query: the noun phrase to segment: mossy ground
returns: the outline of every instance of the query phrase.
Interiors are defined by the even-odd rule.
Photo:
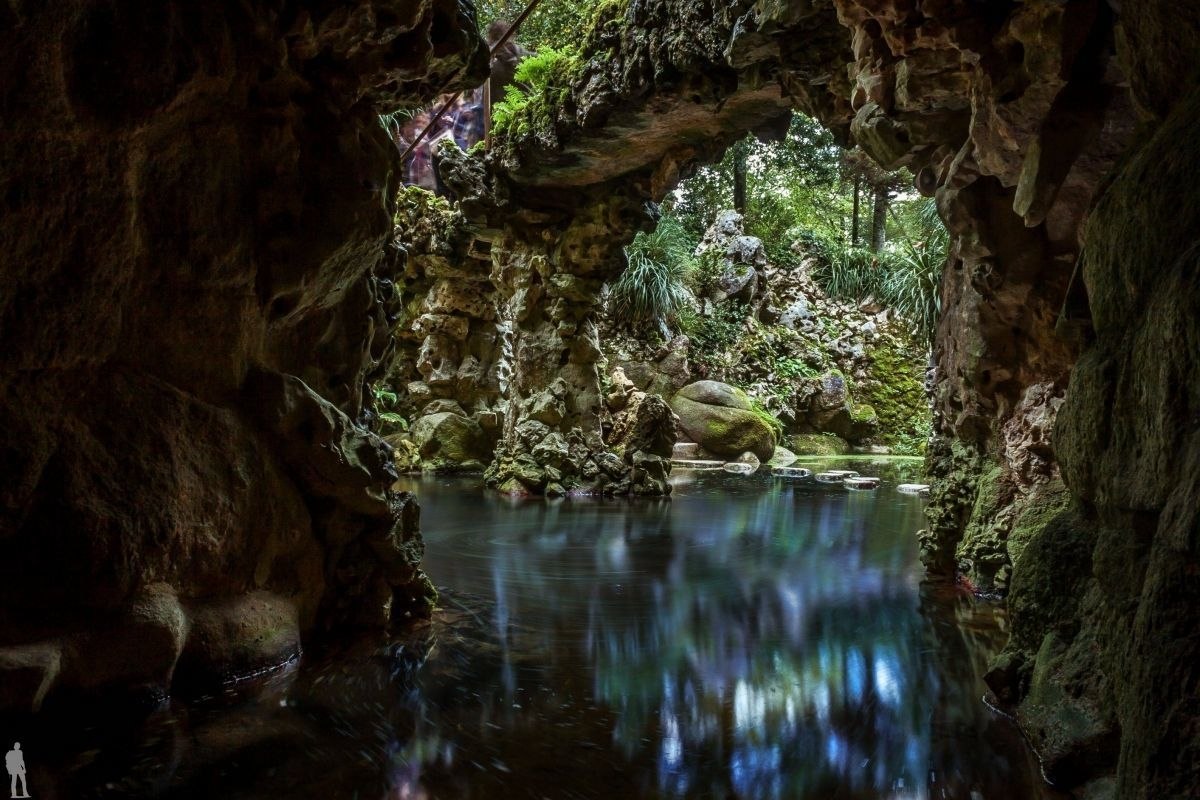
[[[851,450],[850,445],[843,439],[832,434],[811,433],[813,434],[798,434],[786,438],[786,445],[798,456],[829,456],[848,455]]]

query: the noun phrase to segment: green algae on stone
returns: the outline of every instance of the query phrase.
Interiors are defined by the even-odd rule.
[[[836,435],[823,433],[794,434],[787,439],[790,448],[797,456],[832,456],[849,454],[851,450],[849,443]]]

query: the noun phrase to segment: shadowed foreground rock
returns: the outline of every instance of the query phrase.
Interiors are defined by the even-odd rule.
[[[0,710],[29,710],[75,692],[131,691],[155,698],[184,683],[202,685],[293,658],[309,630],[383,625],[428,607],[415,502],[393,492],[390,449],[358,424],[368,378],[390,347],[384,307],[396,164],[372,109],[426,96],[465,64],[476,77],[485,68],[472,14],[453,0],[393,0],[389,2],[313,3],[65,2],[5,5],[0,14],[0,332]]]

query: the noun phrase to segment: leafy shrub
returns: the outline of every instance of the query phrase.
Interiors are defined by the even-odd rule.
[[[945,240],[928,242],[903,243],[899,252],[884,251],[876,253],[863,248],[856,248],[828,242],[815,249],[821,258],[813,276],[829,296],[858,302],[870,296],[911,323],[924,339],[931,340],[940,314],[940,278],[945,258]]]
[[[715,249],[708,249],[693,259],[693,265],[688,277],[688,286],[697,297],[703,297],[713,288],[718,278],[725,272],[725,262],[723,256]]]
[[[653,232],[640,232],[626,249],[628,265],[609,292],[614,316],[621,321],[634,324],[660,320],[674,320],[689,303],[688,280],[694,266],[693,252],[696,242],[677,221],[665,216]]]
[[[744,321],[747,315],[746,305],[734,302],[726,302],[716,306],[711,315],[700,315],[689,308],[679,315],[680,329],[690,338],[690,361],[701,369],[703,375],[707,376],[717,374],[732,366],[732,361],[739,357],[736,345],[745,333]]]

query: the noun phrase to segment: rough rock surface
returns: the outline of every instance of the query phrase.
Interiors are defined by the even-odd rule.
[[[374,118],[374,104],[397,106],[426,95],[462,66],[487,71],[474,23],[467,9],[447,0],[328,3],[197,4],[184,2],[8,4],[0,12],[0,253],[0,464],[0,701],[5,709],[33,709],[80,692],[135,691],[157,699],[183,683],[203,684],[294,657],[302,637],[319,627],[377,626],[427,608],[415,502],[388,489],[395,478],[387,445],[359,425],[366,385],[387,351],[387,283],[395,262],[385,255],[396,183],[393,150]]]
[[[505,411],[499,368],[504,337],[497,320],[489,256],[461,211],[431,193],[411,187],[400,193],[394,242],[405,263],[396,283],[398,317],[393,324],[395,351],[388,361],[383,383],[397,399],[390,410],[410,422],[410,441],[418,419],[450,409],[467,418],[483,436],[466,449],[444,449],[436,456],[419,456],[409,467],[437,470],[466,466],[472,468],[490,462]],[[429,444],[418,442],[418,449],[424,454]]]
[[[605,446],[595,325],[599,288],[620,269],[619,248],[651,218],[644,207],[748,130],[774,129],[797,106],[890,165],[908,163],[954,234],[937,349],[935,480],[924,550],[933,569],[1011,585],[1013,640],[990,677],[1063,787],[1099,787],[1114,764],[1119,798],[1194,797],[1200,785],[1195,622],[1200,445],[1196,440],[1196,189],[1200,12],[1189,3],[1034,0],[1016,4],[830,0],[809,3],[653,1],[604,4],[562,105],[519,141],[498,142],[489,201],[461,191],[465,213],[498,223],[491,271],[510,354],[497,369],[510,402],[493,476],[504,486],[557,492],[565,475],[583,487],[630,486],[636,468]],[[31,708],[66,692],[136,687],[152,696],[170,687],[177,664],[199,664],[195,678],[294,653],[296,637],[320,624],[373,623],[422,604],[415,503],[389,492],[388,450],[362,427],[365,388],[392,344],[388,331],[389,146],[371,116],[372,106],[429,94],[468,57],[480,69],[479,43],[458,5],[444,0],[325,4],[293,0],[226,7],[177,3],[8,3],[0,13],[1,253],[0,451],[6,479],[0,492],[0,685],[5,706]],[[463,333],[461,320],[481,307],[439,294],[422,336]],[[1061,477],[1072,499],[1049,523],[1027,517]],[[439,379],[463,360],[428,358]],[[1019,496],[1028,500],[1000,530],[994,524]]]
[[[518,194],[528,185],[554,198],[552,187],[621,184],[655,200],[695,163],[723,148],[731,135],[769,122],[745,113],[741,100],[757,96],[762,110],[773,80],[792,103],[853,138],[882,164],[912,168],[919,191],[935,196],[954,241],[945,275],[936,355],[935,442],[928,455],[934,482],[922,547],[931,570],[948,576],[958,570],[981,588],[1013,586],[1016,634],[1010,700],[1018,704],[1030,694],[1062,722],[1077,699],[1097,709],[1117,704],[1116,719],[1088,722],[1077,741],[1019,709],[1018,714],[1064,786],[1104,786],[1114,753],[1120,797],[1188,796],[1196,790],[1195,638],[1190,632],[1188,569],[1195,570],[1194,502],[1195,481],[1185,388],[1194,384],[1190,323],[1192,244],[1187,236],[1156,236],[1170,201],[1189,219],[1195,194],[1190,135],[1200,11],[1160,0],[1139,4],[1037,0],[1010,5],[846,0],[807,4],[685,4],[663,0],[629,5],[624,25],[607,26],[585,46],[586,68],[549,126],[505,146],[502,160]],[[1068,628],[1046,633],[1047,618],[1030,612],[1065,572],[1082,594],[1054,607]],[[741,119],[715,114],[690,140],[682,85],[697,107],[720,97]],[[1073,524],[1037,519],[1039,507],[1061,507],[1064,482],[1077,509]],[[1096,224],[1087,227],[1089,263],[1076,269],[1088,212],[1102,189]],[[1145,155],[1124,161],[1115,185],[1103,182],[1132,144]],[[1062,572],[1037,572],[1033,552],[1054,562]],[[1074,582],[1091,562],[1097,586]],[[657,39],[646,32],[665,28],[688,34]],[[1059,538],[1072,546],[1039,547],[1040,537]],[[641,132],[648,134],[632,152],[621,144]],[[1137,411],[1120,405],[1137,397],[1149,406]],[[1125,477],[1128,464],[1139,464],[1135,481]],[[1067,466],[1061,477],[1049,449]],[[1147,132],[1134,143],[1139,121]]]
[[[639,388],[671,396],[698,376],[735,384],[745,389],[782,422],[788,435],[827,433],[860,446],[881,445],[900,452],[919,452],[928,435],[928,394],[924,381],[927,365],[924,342],[912,334],[908,324],[887,310],[864,310],[856,304],[829,299],[811,276],[819,260],[798,241],[791,248],[802,257],[798,269],[781,268],[767,261],[758,239],[744,236],[741,217],[733,211],[719,213],[697,252],[717,252],[723,270],[734,270],[737,261],[725,255],[739,250],[741,240],[754,241],[741,252],[758,265],[752,269],[756,293],[743,297],[710,294],[695,304],[702,317],[734,321],[740,330],[730,343],[705,351],[682,333],[665,342],[656,332],[631,331],[606,308],[600,319],[601,344],[609,364],[614,364]]]

